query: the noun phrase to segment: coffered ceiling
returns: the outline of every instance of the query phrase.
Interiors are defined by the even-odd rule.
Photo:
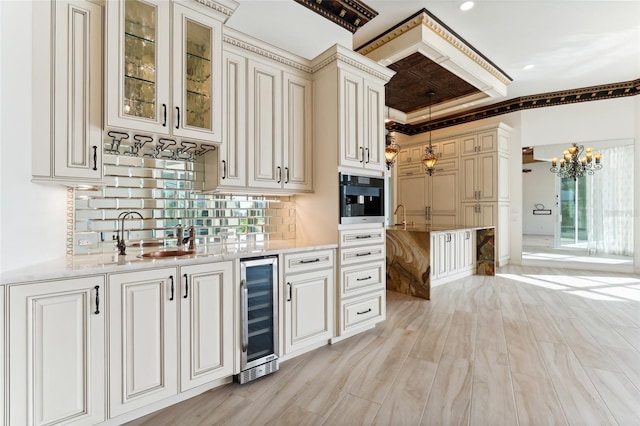
[[[476,0],[475,7],[465,13],[458,8],[462,0],[364,0],[368,10],[378,13],[352,32],[339,26],[295,0],[236,0],[241,4],[228,22],[230,26],[309,59],[335,43],[346,44],[382,64],[399,72],[387,87],[388,106],[395,111],[397,123],[409,126],[412,133],[424,131],[425,109],[429,102],[426,92],[433,91],[433,117],[446,125],[457,124],[463,115],[482,117],[507,112],[519,108],[558,104],[568,99],[573,102],[606,97],[634,95],[640,91],[640,1],[592,0]],[[447,30],[457,40],[452,42],[448,35],[434,39],[441,32],[433,25],[427,27],[435,30],[428,34],[422,29],[423,44],[408,49],[386,40],[383,47],[365,48],[373,41],[392,32],[397,26],[424,10],[431,20]],[[347,4],[355,0],[307,0],[308,3]],[[304,31],[296,25],[304,21]],[[534,68],[523,69],[530,63]],[[624,83],[610,87],[610,83]]]

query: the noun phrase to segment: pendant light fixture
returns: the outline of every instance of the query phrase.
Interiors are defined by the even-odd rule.
[[[432,143],[432,133],[430,128],[429,130],[429,144],[425,151],[422,161],[426,173],[430,176],[434,173],[436,164],[438,160],[436,155],[433,150]],[[429,127],[431,127],[431,117],[432,99],[435,94],[436,93],[430,90],[427,94],[429,97]]]
[[[388,171],[394,164],[397,156],[400,150],[400,146],[395,142],[395,138],[392,134],[388,129],[386,129],[385,140],[385,151],[384,155],[385,157],[385,161]],[[387,107],[387,119],[385,119],[385,123],[392,121],[390,118],[389,107]]]

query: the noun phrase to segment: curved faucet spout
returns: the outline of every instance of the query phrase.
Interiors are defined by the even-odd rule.
[[[120,255],[126,255],[126,245],[124,237],[124,224],[126,219],[134,215],[138,216],[140,219],[144,220],[144,218],[139,212],[133,211],[127,211],[120,213],[118,217],[118,221],[120,221],[120,228],[116,237],[117,243],[117,247]]]
[[[396,215],[401,206],[402,208],[402,221],[403,229],[406,230],[406,210],[404,205],[402,204],[398,204],[394,212],[394,215]]]

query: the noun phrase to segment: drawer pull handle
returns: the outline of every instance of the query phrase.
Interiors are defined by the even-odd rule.
[[[93,169],[95,171],[97,171],[97,146],[94,145],[93,148],[93,160],[94,164]]]
[[[169,300],[172,301],[174,300],[174,290],[175,292],[174,285],[174,279],[172,274],[169,278],[170,280],[170,296]]]
[[[355,255],[356,257],[367,256],[372,254],[371,252],[367,252],[365,253],[356,253]]]
[[[185,273],[183,276],[185,284],[185,293],[183,297],[184,299],[188,299],[189,287],[188,275]]]
[[[356,281],[363,281],[368,280],[372,278],[371,276],[366,276],[368,277],[361,278],[357,278]]]
[[[300,264],[304,264],[315,263],[320,262],[320,258],[315,258],[317,259],[307,260],[300,260],[299,262]]]
[[[288,292],[287,302],[291,301],[292,299],[292,286],[290,282],[287,282]]]
[[[96,309],[94,313],[94,314],[98,315],[100,314],[99,305],[100,301],[99,296],[99,290],[100,288],[97,284],[94,288],[96,291],[96,295],[95,299]]]
[[[372,235],[358,235],[354,238],[359,239],[363,239],[372,238]]]
[[[357,312],[357,315],[365,314],[370,312],[373,310],[370,308],[366,310],[361,312]]]

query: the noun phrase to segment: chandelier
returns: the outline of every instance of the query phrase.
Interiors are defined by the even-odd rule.
[[[425,149],[425,153],[422,159],[422,162],[425,169],[425,172],[431,176],[435,170],[435,166],[438,160],[436,155],[433,150],[431,136],[431,129],[429,129],[429,146]],[[429,96],[429,125],[431,121],[431,116],[432,98],[435,94],[435,92],[431,91],[426,94]]]
[[[561,178],[571,178],[575,181],[579,178],[585,176],[586,174],[593,175],[596,170],[600,170],[602,167],[601,161],[602,157],[602,153],[593,153],[592,148],[584,148],[584,146],[572,142],[572,146],[563,152],[563,157],[558,163],[558,159],[554,157],[551,161],[552,165],[550,171],[557,174]],[[584,156],[580,156],[584,153]]]

